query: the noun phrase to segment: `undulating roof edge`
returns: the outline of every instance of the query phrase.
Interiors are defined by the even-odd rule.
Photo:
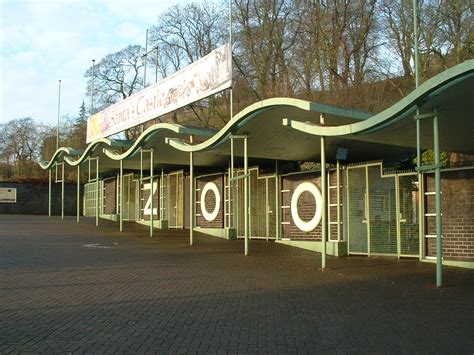
[[[125,159],[129,158],[139,151],[139,149],[144,147],[148,140],[155,135],[167,131],[173,132],[178,134],[189,135],[193,135],[203,137],[209,137],[215,134],[216,130],[202,128],[188,127],[181,125],[177,124],[163,123],[157,123],[146,129],[129,148],[124,152],[117,152],[112,149],[112,147],[106,148],[104,149],[104,153],[113,160],[119,161]]]
[[[325,104],[293,98],[287,98],[279,97],[260,101],[247,107],[234,116],[228,123],[213,136],[207,140],[198,144],[192,145],[178,139],[168,139],[166,143],[179,150],[186,152],[191,152],[208,151],[222,144],[238,129],[246,125],[248,122],[262,113],[272,108],[277,107],[289,106],[312,112],[338,116],[359,120],[365,120],[374,115],[360,110],[351,109]]]
[[[468,60],[449,69],[429,79],[405,97],[385,110],[365,120],[359,122],[337,126],[325,126],[302,122],[293,120],[289,117],[282,120],[283,125],[288,126],[300,131],[314,135],[323,136],[344,136],[369,133],[383,128],[399,121],[415,111],[419,105],[426,103],[432,96],[436,95],[452,86],[453,84],[471,77],[474,75],[474,60]]]
[[[90,143],[82,154],[72,148],[62,147],[57,150],[49,162],[42,161],[38,164],[44,169],[49,169],[62,157],[71,166],[76,166],[85,162],[101,145],[105,145],[104,153],[112,160],[117,161],[130,158],[142,148],[154,135],[167,131],[185,135],[194,135],[209,138],[203,142],[192,145],[178,138],[163,138],[166,143],[178,150],[185,152],[196,152],[209,151],[226,142],[235,132],[266,111],[278,107],[292,107],[307,111],[355,119],[358,122],[336,126],[322,126],[293,120],[289,117],[283,119],[283,125],[314,135],[325,136],[344,136],[369,133],[386,127],[406,117],[433,96],[445,90],[455,83],[468,78],[474,75],[474,60],[469,60],[445,71],[428,80],[408,95],[387,109],[375,115],[366,112],[292,98],[273,98],[260,101],[248,106],[233,117],[224,127],[219,130],[189,127],[177,124],[165,123],[157,123],[145,130],[134,142],[113,140],[109,138],[102,138]],[[112,148],[124,148],[127,150],[118,152]]]

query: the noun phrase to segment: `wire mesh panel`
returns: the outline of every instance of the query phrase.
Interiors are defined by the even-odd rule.
[[[250,192],[249,190],[250,197],[250,236],[253,238],[266,238],[266,211],[265,180],[259,178],[258,180],[257,171],[252,169],[250,177]]]
[[[368,252],[367,229],[367,217],[366,182],[366,167],[348,168],[348,226],[349,248],[349,253],[362,253],[364,254]]]
[[[278,210],[276,197],[277,177],[270,177],[266,179],[267,183],[267,229],[268,227],[267,234],[267,239],[276,239],[277,217],[277,212]]]
[[[369,196],[368,202],[370,209],[369,213],[370,219],[370,252],[377,254],[397,254],[397,230],[396,207],[395,182],[395,177],[381,177],[381,166],[368,166]]]
[[[168,222],[170,228],[182,228],[184,221],[184,187],[183,172],[178,172],[176,173],[172,173],[168,175],[168,193],[167,197],[168,201]]]
[[[419,223],[418,216],[419,210],[418,179],[417,175],[399,176],[399,190],[400,212],[400,251],[402,255],[413,256],[419,256]]]
[[[84,216],[95,216],[96,214],[96,185],[95,181],[90,183],[86,183],[84,186]]]

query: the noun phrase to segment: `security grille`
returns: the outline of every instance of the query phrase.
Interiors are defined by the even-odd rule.
[[[349,252],[352,253],[366,254],[368,252],[367,231],[368,212],[367,203],[368,205],[366,190],[366,167],[352,167],[347,169],[348,179],[347,190],[348,188],[348,208],[348,232]]]
[[[413,256],[418,256],[420,248],[419,243],[419,220],[418,216],[419,212],[419,198],[418,179],[417,175],[399,176],[400,218],[400,249],[402,255]]]
[[[96,195],[96,182],[89,182],[91,183],[86,183],[84,186],[84,216],[89,216],[89,217],[97,215],[96,214],[96,200],[97,202]]]
[[[380,166],[368,166],[368,181],[369,187],[368,202],[370,209],[369,213],[370,239],[370,254],[397,254],[397,231],[396,210],[395,177],[381,177],[381,171]]]
[[[276,176],[259,176],[257,168],[249,169],[249,230],[250,238],[257,239],[276,239]],[[234,196],[236,197],[233,204],[233,211],[236,212],[234,216],[237,228],[237,234],[240,238],[244,236],[244,218],[245,214],[244,205],[244,179],[235,180]],[[241,174],[244,172],[240,171],[236,174]]]
[[[168,174],[168,220],[170,228],[183,228],[184,216],[184,187],[183,172],[176,172]]]

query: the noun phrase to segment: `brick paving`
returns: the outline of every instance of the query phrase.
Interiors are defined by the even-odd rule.
[[[434,265],[411,260],[360,257],[328,258],[329,270],[320,271],[320,254],[263,241],[251,241],[249,257],[243,256],[243,242],[222,240],[197,234],[195,246],[189,247],[186,231],[158,231],[156,239],[147,237],[148,228],[134,223],[125,223],[125,232],[119,233],[117,223],[101,220],[101,227],[95,228],[93,219],[82,219],[79,226],[71,216],[62,221],[56,217],[0,215],[0,353],[244,353],[350,353],[357,352],[400,353],[474,353],[474,270],[445,267],[445,288],[434,288]]]

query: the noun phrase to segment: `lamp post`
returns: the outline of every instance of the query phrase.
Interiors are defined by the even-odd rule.
[[[92,80],[91,97],[91,115],[94,114],[94,102],[95,96],[94,98],[95,84],[95,59],[92,59]]]
[[[61,89],[61,78],[58,83],[58,107],[57,120],[56,145],[56,151],[59,147],[59,132],[60,114],[60,107]]]

